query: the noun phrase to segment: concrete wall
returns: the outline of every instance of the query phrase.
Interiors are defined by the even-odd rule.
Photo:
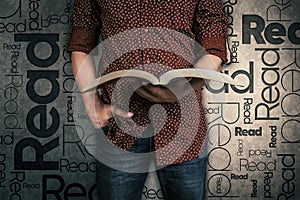
[[[229,14],[229,47],[232,52],[232,64],[224,69],[226,73],[246,84],[246,88],[211,83],[205,91],[204,103],[209,129],[207,192],[207,199],[299,199],[299,168],[300,118],[300,82],[299,15],[300,2],[295,0],[225,0],[223,9]],[[98,199],[95,187],[95,162],[85,147],[93,142],[85,137],[87,133],[77,125],[74,119],[86,119],[85,114],[75,110],[74,103],[81,101],[73,88],[74,80],[71,69],[70,58],[66,51],[66,41],[71,22],[73,0],[55,0],[51,1],[41,0],[1,0],[0,5],[0,50],[1,78],[0,97],[1,104],[0,127],[0,194],[2,200],[11,199]],[[155,173],[151,173],[144,190],[143,199],[162,199],[162,194],[156,180]]]

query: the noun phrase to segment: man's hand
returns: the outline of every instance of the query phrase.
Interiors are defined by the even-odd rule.
[[[136,93],[140,96],[152,102],[157,103],[172,103],[178,101],[188,94],[194,91],[195,90],[200,89],[205,85],[205,81],[203,79],[191,78],[187,79],[183,78],[172,82],[165,87],[163,86],[155,86],[151,84],[148,84],[142,83],[143,86],[135,90]],[[138,80],[136,80],[132,82],[136,84]]]
[[[205,84],[205,80],[197,78],[191,78],[189,79],[181,79],[171,82],[167,87],[155,86],[151,84],[144,84],[144,83],[137,85],[139,79],[135,79],[131,82],[136,89],[136,93],[140,96],[152,102],[159,103],[170,103],[178,101],[185,96],[195,90],[201,89]],[[218,71],[222,71],[222,61],[219,57],[209,54],[204,56],[195,63],[194,68],[204,68],[213,70]],[[137,86],[143,85],[141,88]]]
[[[99,98],[97,91],[91,91],[82,93],[81,94],[85,107],[85,109],[92,123],[95,128],[100,128],[108,124],[108,120],[114,115],[126,118],[133,116],[133,113],[124,111],[120,109],[110,105],[104,104]],[[72,67],[73,71],[79,91],[81,92],[88,82],[95,79],[95,70],[94,61],[92,57],[86,53],[80,52],[74,51],[76,52],[72,52]]]
[[[95,128],[100,128],[108,124],[109,119],[113,117],[113,115],[115,115],[124,118],[129,118],[133,116],[133,113],[123,111],[123,110],[111,105],[102,103],[98,96],[99,95],[95,95],[95,101],[94,103],[86,104],[86,111],[92,123]]]

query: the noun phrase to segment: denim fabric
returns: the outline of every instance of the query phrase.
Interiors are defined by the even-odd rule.
[[[174,165],[170,165],[156,171],[164,197],[164,200],[200,200],[204,199],[205,187],[206,165],[206,157],[201,158],[199,157],[186,162]],[[149,173],[130,173],[117,170],[97,161],[97,184],[100,196],[100,200],[141,200],[144,184]],[[154,150],[153,136],[148,138],[139,138],[135,144],[131,147],[129,151],[139,153],[145,153]],[[128,165],[128,167],[132,167],[132,160],[128,157],[126,157],[122,165]],[[138,165],[140,162],[135,160],[133,164]],[[109,156],[117,157],[114,152]]]
[[[174,165],[170,165],[157,171],[158,178],[162,189],[165,200],[203,200],[205,196],[205,189],[206,167],[206,157],[199,157],[186,162]]]

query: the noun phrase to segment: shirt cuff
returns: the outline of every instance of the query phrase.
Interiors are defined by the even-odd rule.
[[[72,31],[71,37],[69,42],[68,44],[67,51],[72,52],[72,51],[76,51],[83,52],[89,54],[89,53],[96,54],[99,52],[95,49],[95,51],[94,49],[98,44],[99,35],[98,31],[94,31],[82,29],[77,27],[74,27]],[[90,51],[92,51],[93,49],[93,52]]]
[[[215,38],[203,38],[201,44],[204,49],[210,54],[217,56],[222,59],[222,62],[223,64],[227,62],[227,58],[226,43],[226,38],[222,37],[219,37]]]

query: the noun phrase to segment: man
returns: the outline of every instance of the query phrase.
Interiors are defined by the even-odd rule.
[[[74,10],[74,26],[68,50],[72,52],[72,62],[73,70],[79,90],[83,89],[87,83],[96,77],[93,57],[89,54],[97,45],[100,34],[103,42],[108,41],[115,36],[119,37],[104,47],[109,48],[103,56],[99,66],[108,65],[103,71],[104,74],[119,70],[136,68],[152,72],[154,75],[159,75],[173,68],[199,67],[220,71],[222,63],[226,62],[226,41],[227,19],[222,10],[222,2],[218,0],[115,0],[76,0]],[[87,114],[95,128],[102,128],[112,144],[122,150],[137,153],[144,153],[155,151],[155,163],[159,168],[157,173],[163,193],[165,199],[204,199],[205,180],[205,157],[199,157],[205,146],[206,128],[203,110],[201,102],[201,89],[205,83],[203,79],[186,79],[176,81],[167,87],[159,87],[144,83],[137,79],[108,84],[101,89],[101,96],[95,91],[81,93]],[[148,172],[132,173],[98,162],[97,181],[101,199],[128,199],[132,200],[141,198],[144,183]],[[208,54],[202,56],[203,52],[195,52],[194,45],[185,41],[185,36],[196,41],[205,48]],[[152,116],[148,114],[154,105],[161,105]],[[126,46],[115,41],[121,41],[126,43],[127,48],[121,56],[119,50]],[[131,126],[126,123],[126,119],[131,119],[136,125]],[[138,160],[130,158],[127,163],[134,161],[136,166],[140,165]],[[129,102],[129,111],[125,111],[127,102],[123,105],[124,100]],[[116,96],[116,104],[112,105],[112,96]],[[117,55],[117,59],[106,61]],[[149,37],[155,33],[158,37]],[[124,97],[134,91],[130,97]],[[118,157],[113,152],[111,157]],[[188,56],[181,56],[187,52]],[[195,129],[195,134],[190,133]],[[163,123],[159,120],[163,118]],[[174,31],[178,33],[174,35]]]

